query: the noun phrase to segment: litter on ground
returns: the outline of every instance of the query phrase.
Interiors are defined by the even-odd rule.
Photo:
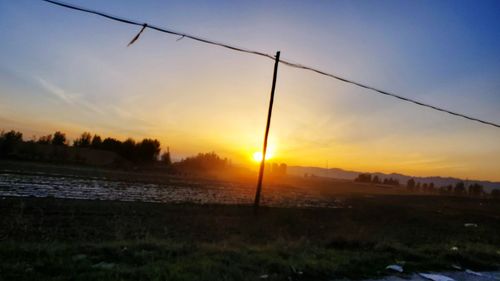
[[[92,266],[93,268],[106,269],[108,270],[114,268],[115,266],[115,264],[113,263],[102,262],[95,264]]]
[[[428,279],[434,281],[455,281],[455,280],[449,277],[439,274],[433,274],[419,273],[420,276],[426,279]]]
[[[403,271],[403,267],[401,265],[393,264],[392,265],[388,265],[386,268],[387,270],[391,270],[402,273]]]
[[[465,272],[472,275],[478,276],[482,276],[484,275],[478,272],[473,271],[468,269],[466,269]]]

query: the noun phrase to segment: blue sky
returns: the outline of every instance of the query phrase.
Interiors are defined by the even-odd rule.
[[[147,30],[135,45],[126,47],[139,28],[72,11],[34,0],[0,1],[0,120],[2,129],[19,129],[28,137],[45,134],[60,128],[73,137],[84,131],[119,137],[157,137],[179,157],[202,151],[215,151],[238,161],[258,150],[262,136],[272,72],[272,61],[219,48]],[[500,1],[178,1],[67,1],[67,2],[232,44],[271,53],[281,49],[283,58],[312,66],[393,92],[494,122],[500,122]],[[307,72],[280,66],[271,138],[276,151],[276,160],[297,164],[322,166],[327,161],[333,166],[371,171],[400,172],[421,175],[448,175],[499,180],[500,130],[408,104]]]

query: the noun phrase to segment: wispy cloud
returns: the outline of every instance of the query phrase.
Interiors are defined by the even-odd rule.
[[[35,77],[35,78],[43,88],[46,92],[52,95],[56,98],[64,102],[69,105],[74,105],[94,113],[103,114],[103,111],[96,105],[89,102],[82,98],[81,94],[72,93],[65,90],[51,82],[43,78],[39,77]]]
[[[48,80],[41,77],[35,77],[36,80],[44,90],[54,98],[68,105],[93,114],[96,113],[108,118],[101,118],[98,125],[94,124],[92,125],[128,135],[148,135],[149,132],[158,130],[157,126],[153,123],[141,118],[135,114],[118,106],[111,104],[106,104],[102,106],[98,106],[86,100],[79,94],[68,91]]]

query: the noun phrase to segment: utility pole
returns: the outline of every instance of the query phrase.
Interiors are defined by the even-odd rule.
[[[277,77],[277,73],[280,55],[280,51],[277,51],[275,58],[274,71],[270,99],[267,119],[263,147],[262,157],[260,165],[259,175],[257,185],[255,198],[254,205],[254,213],[257,215],[260,201],[260,197],[262,186],[263,177],[265,168],[265,161],[267,149],[268,137],[270,126],[272,112],[273,106],[275,89]]]

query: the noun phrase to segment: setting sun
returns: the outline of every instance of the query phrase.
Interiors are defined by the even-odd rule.
[[[274,157],[276,153],[276,147],[275,140],[271,140],[269,145],[268,145],[265,157],[265,160],[268,160]],[[261,162],[262,160],[262,151],[255,151],[252,155],[252,159],[256,162]]]
[[[253,153],[253,160],[257,162],[261,162],[262,160],[262,152],[258,151]],[[273,157],[273,153],[271,151],[267,151],[266,154],[265,160],[268,160],[272,158]]]

